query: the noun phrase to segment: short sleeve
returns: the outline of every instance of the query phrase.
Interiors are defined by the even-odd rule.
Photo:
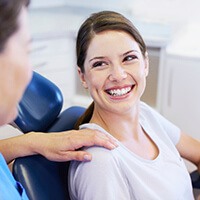
[[[180,128],[175,125],[167,119],[160,114],[155,110],[146,104],[142,102],[141,105],[141,109],[143,117],[148,120],[149,124],[151,124],[151,125],[158,134],[158,135],[162,133],[162,134],[166,134],[170,139],[175,146],[179,141],[181,132]],[[160,135],[161,137],[163,136],[161,135]]]
[[[181,131],[180,128],[179,128],[171,122],[162,116],[160,114],[159,119],[160,123],[167,134],[175,146],[179,141],[180,139],[180,135]]]
[[[72,200],[109,200],[113,199],[118,200],[126,200],[130,199],[128,190],[128,186],[124,177],[120,166],[117,160],[111,151],[101,147],[91,147],[87,149],[93,156],[92,161],[88,162],[81,162],[73,161],[70,166],[69,172],[69,176],[70,194]]]

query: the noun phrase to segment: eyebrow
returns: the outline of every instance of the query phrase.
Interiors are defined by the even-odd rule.
[[[106,57],[100,56],[96,57],[95,57],[89,60],[89,62],[90,62],[96,59],[102,59]]]
[[[102,59],[106,57],[102,56],[98,56],[96,57],[95,57],[89,60],[89,62],[90,62],[96,59]],[[130,53],[135,52],[139,52],[136,50],[132,50],[128,51],[126,53],[122,54],[124,56],[128,55]]]
[[[138,52],[137,50],[132,50],[128,51],[122,55],[124,56],[128,55],[130,53],[135,52],[139,53]]]

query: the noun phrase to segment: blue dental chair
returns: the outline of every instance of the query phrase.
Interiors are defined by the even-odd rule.
[[[25,133],[32,131],[40,131],[49,133],[50,132],[58,132],[73,129],[74,125],[79,117],[85,110],[83,107],[74,106],[67,109],[62,112],[61,111],[63,103],[63,98],[61,92],[57,86],[39,74],[34,71],[32,79],[26,90],[22,99],[19,105],[19,112],[18,116],[12,124],[15,127]],[[50,161],[40,155],[34,155],[21,158],[17,158],[14,162],[13,167],[13,174],[16,180],[20,182],[24,187],[30,200],[70,200],[68,190],[67,177],[69,162],[56,162]]]
[[[31,131],[40,131],[49,133],[50,132],[56,132],[73,129],[74,125],[79,117],[85,110],[85,108],[76,106],[68,108],[62,112],[61,111],[63,103],[63,97],[58,87],[47,79],[35,72],[34,71],[32,80],[27,88],[23,97],[19,105],[19,114],[12,125],[20,130],[24,133]],[[69,162],[56,162],[50,161],[40,155],[34,155],[16,159],[13,166],[13,174],[17,181],[21,182],[25,189],[30,200],[70,200],[68,189],[67,179]],[[194,188],[200,188],[200,177],[198,171],[191,172],[192,183]]]

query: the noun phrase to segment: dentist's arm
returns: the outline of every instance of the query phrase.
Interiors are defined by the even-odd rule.
[[[117,146],[115,141],[99,131],[87,129],[81,130],[73,130],[55,133],[48,133],[32,132],[18,136],[6,139],[0,140],[0,151],[3,155],[8,164],[10,162],[15,158],[20,157],[37,154],[40,154],[46,157],[47,159],[55,161],[66,161],[70,160],[89,161],[92,159],[92,155],[86,152],[79,150],[77,150],[84,146],[92,146],[96,145],[98,146],[102,146],[108,149],[113,149]]]

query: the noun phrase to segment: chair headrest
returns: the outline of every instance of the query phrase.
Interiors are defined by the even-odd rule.
[[[62,108],[63,104],[63,98],[62,94],[60,90],[56,85],[46,78],[35,72],[33,72],[33,76],[31,81],[28,86],[19,104],[18,112],[19,112],[17,117],[12,125],[16,127],[25,133],[32,131],[41,131],[45,132],[55,119],[56,119],[60,112]]]

